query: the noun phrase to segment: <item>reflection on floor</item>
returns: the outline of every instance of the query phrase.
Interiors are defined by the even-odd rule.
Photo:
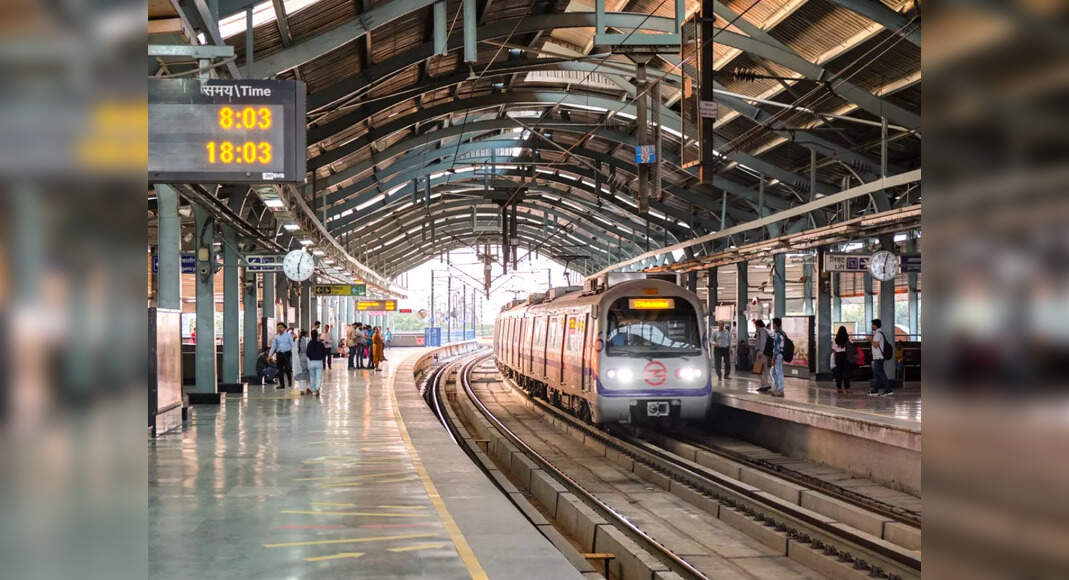
[[[348,370],[339,358],[326,374],[322,397],[303,396],[269,386],[250,386],[247,395],[230,395],[221,406],[194,406],[186,430],[158,438],[149,448],[149,549],[152,578],[325,578],[398,577],[469,578],[469,574],[430,501],[402,441],[386,379],[400,363],[391,359],[384,371]]]

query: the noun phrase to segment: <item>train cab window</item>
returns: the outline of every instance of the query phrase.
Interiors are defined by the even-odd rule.
[[[622,298],[615,301],[609,309],[607,320],[606,356],[697,356],[702,354],[701,338],[696,311],[688,301],[679,299],[665,301],[665,307],[653,308],[633,308],[628,298]]]

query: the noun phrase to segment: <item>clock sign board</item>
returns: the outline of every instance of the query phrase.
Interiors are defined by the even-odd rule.
[[[148,85],[148,175],[150,182],[173,183],[235,183],[304,182],[306,170],[306,91],[304,83],[292,80],[170,79],[149,78]]]

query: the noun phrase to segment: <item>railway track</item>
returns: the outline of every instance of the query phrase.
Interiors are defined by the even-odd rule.
[[[620,494],[603,493],[603,484],[586,478],[574,465],[585,460],[564,454],[568,444],[600,452],[599,461],[625,466],[625,470],[652,484],[659,493],[666,492],[703,511],[715,522],[726,524],[822,576],[844,578],[920,578],[920,555],[817,512],[792,503],[772,493],[729,476],[628,433],[602,431],[526,394],[494,370],[481,372],[496,377],[495,381],[473,380],[473,374],[493,355],[481,353],[442,365],[428,381],[428,390],[439,415],[454,439],[467,447],[471,456],[492,456],[501,465],[501,470],[528,482],[528,490],[537,500],[553,491],[556,502],[566,497],[582,503],[591,519],[616,530],[628,542],[616,541],[618,552],[630,546],[637,554],[619,556],[618,574],[629,578],[635,568],[668,577],[703,578],[713,577],[705,556],[695,556],[678,540],[661,540],[682,533],[674,519],[687,519],[687,512],[668,505],[664,521],[651,521],[647,512],[637,512],[625,503],[605,500]],[[444,378],[456,373],[456,388],[446,395]],[[532,418],[549,425],[555,434],[533,426]],[[570,511],[580,508],[556,506],[556,511]],[[780,570],[778,576],[805,574]]]

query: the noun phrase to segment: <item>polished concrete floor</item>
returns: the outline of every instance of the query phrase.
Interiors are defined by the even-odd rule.
[[[224,578],[467,578],[471,576],[438,514],[403,442],[386,379],[398,363],[392,360],[383,372],[347,371],[342,360],[327,372],[321,399],[254,385],[246,395],[230,395],[221,406],[195,406],[185,429],[149,443],[149,556],[151,576],[163,579]],[[389,358],[404,359],[401,349]]]
[[[922,417],[921,392],[919,383],[907,383],[905,388],[896,390],[894,396],[884,397],[871,397],[867,395],[870,385],[868,381],[854,382],[851,386],[851,392],[837,394],[834,383],[817,383],[809,379],[785,377],[784,384],[784,398],[780,401],[789,402],[794,401],[866,413],[878,416],[921,423]],[[751,373],[745,371],[739,374],[734,373],[727,379],[719,381],[713,376],[713,389],[728,392],[759,394],[757,390],[760,386],[759,378]]]

